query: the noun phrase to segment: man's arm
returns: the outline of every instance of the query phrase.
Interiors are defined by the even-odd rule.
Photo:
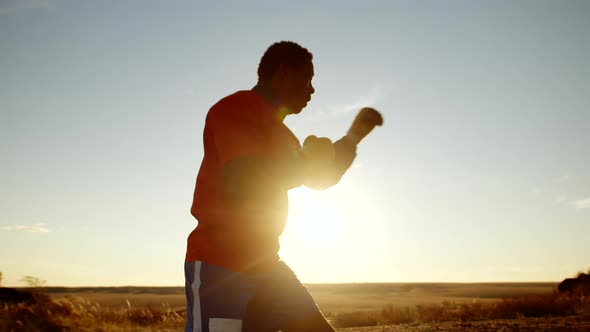
[[[327,161],[323,164],[315,164],[310,167],[304,179],[302,184],[310,188],[321,190],[326,189],[338,183],[344,174],[350,167],[356,156],[356,144],[345,136],[339,140],[333,143],[332,147],[333,151],[333,158]],[[306,148],[305,144],[303,149]]]
[[[330,140],[326,138],[318,138],[314,136],[314,142],[310,143],[307,139],[303,148],[290,151],[278,157],[273,159],[257,154],[245,155],[226,162],[223,167],[223,177],[225,193],[234,198],[252,199],[260,196],[264,197],[275,193],[279,190],[285,191],[305,184],[315,188],[320,187],[322,183],[326,183],[326,188],[333,179],[341,177],[340,170],[344,171],[350,165],[343,165],[347,161],[341,156],[336,159],[335,148]],[[337,165],[336,160],[341,161]]]
[[[231,160],[224,165],[223,172],[223,179],[226,193],[231,197],[249,199],[259,197],[263,198],[274,193],[278,190],[282,191],[305,185],[314,189],[325,189],[337,183],[352,163],[356,155],[356,146],[349,140],[345,138],[333,143],[327,138],[311,136],[305,140],[303,148],[291,151],[275,159],[264,158],[260,155],[247,155]]]
[[[313,189],[323,190],[336,184],[350,167],[356,156],[356,147],[359,142],[370,133],[375,126],[383,123],[382,117],[376,110],[369,108],[363,108],[356,117],[346,136],[333,143],[327,138],[318,138],[314,136],[310,136],[304,141],[303,148],[289,152],[275,159],[270,159],[258,154],[248,154],[231,160],[224,164],[223,179],[227,194],[233,197],[252,198],[260,196],[272,195],[277,190],[286,190],[300,186],[305,185]]]
[[[356,146],[373,130],[375,126],[381,126],[383,123],[383,119],[380,113],[373,108],[365,107],[360,110],[345,136],[333,144],[334,152],[334,156],[333,161],[327,163],[327,166],[320,166],[313,170],[305,180],[304,184],[309,187],[315,189],[325,189],[339,182],[342,176],[351,165],[356,156]],[[304,142],[304,144],[304,150],[306,147]],[[309,137],[306,140],[308,143]]]

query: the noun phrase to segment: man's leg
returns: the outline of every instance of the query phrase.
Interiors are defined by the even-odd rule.
[[[185,332],[201,331],[200,326],[200,320],[195,323],[195,319],[193,313],[195,309],[195,301],[196,305],[200,306],[200,301],[197,296],[196,299],[193,290],[193,285],[195,282],[195,270],[200,270],[200,267],[195,268],[195,265],[200,265],[202,262],[191,262],[185,261],[184,265],[185,281],[185,292],[187,305],[186,308],[186,319]],[[200,307],[197,311],[200,318]],[[199,328],[193,328],[196,324]]]
[[[297,332],[301,331],[312,332],[335,332],[323,316],[306,288],[302,285],[293,272],[284,262],[279,262],[271,272],[265,273],[263,277],[257,280],[258,284],[254,297],[248,305],[243,324],[243,332],[275,332],[279,330],[285,332]]]
[[[186,332],[237,332],[242,331],[242,321],[245,314],[247,304],[253,296],[255,285],[248,276],[202,262],[185,262],[187,307],[187,317]]]

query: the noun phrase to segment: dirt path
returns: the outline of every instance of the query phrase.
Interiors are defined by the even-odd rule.
[[[497,320],[473,322],[457,322],[403,324],[390,326],[348,328],[338,329],[338,332],[434,332],[467,331],[465,332],[520,331],[544,331],[590,331],[590,315],[584,316],[555,317],[551,318],[527,318],[515,320]]]

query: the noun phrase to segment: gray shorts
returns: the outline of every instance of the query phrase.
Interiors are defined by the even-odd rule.
[[[311,296],[292,271],[284,262],[280,262],[270,271],[251,274],[238,273],[224,268],[199,261],[185,262],[185,288],[187,300],[187,317],[186,332],[213,332],[254,331],[261,332],[270,331],[287,330],[298,321],[306,319],[315,315],[321,315],[317,306]]]

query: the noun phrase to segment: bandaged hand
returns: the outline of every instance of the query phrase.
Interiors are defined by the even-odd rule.
[[[359,111],[346,135],[347,138],[355,144],[357,144],[372,131],[375,126],[381,126],[383,123],[383,119],[380,113],[376,110],[372,108],[368,107],[364,107]]]

